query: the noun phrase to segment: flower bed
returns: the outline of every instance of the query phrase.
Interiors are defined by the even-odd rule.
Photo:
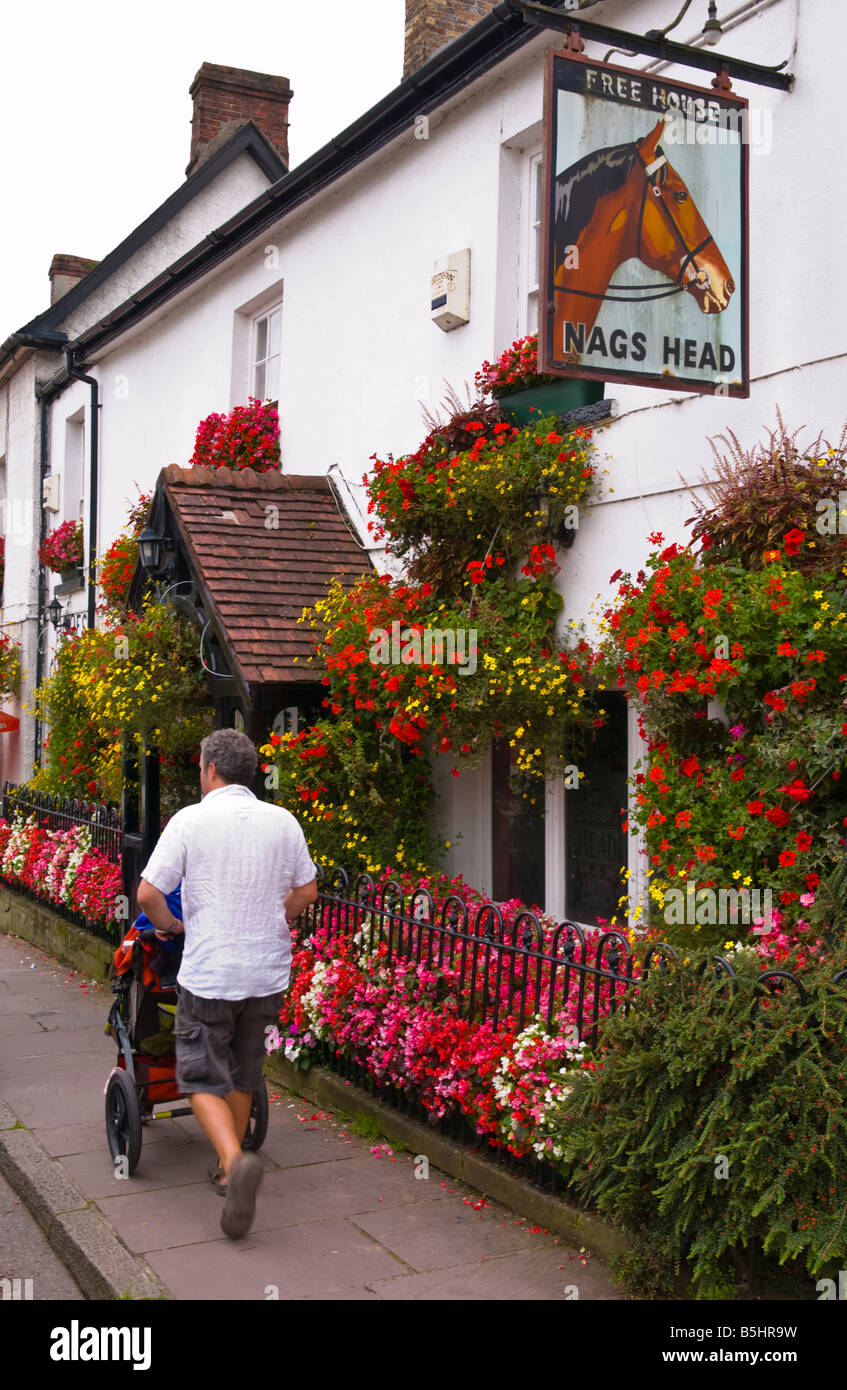
[[[26,820],[19,816],[12,822],[0,818],[0,878],[9,883],[26,888],[46,903],[62,906],[83,916],[89,921],[103,926],[120,921],[119,911],[123,889],[121,867],[111,862],[102,851],[92,846],[90,831],[84,826],[51,831],[37,825],[35,815]]]
[[[349,906],[325,899],[321,924],[309,934],[293,932],[292,983],[284,1002],[278,1030],[269,1037],[268,1052],[282,1048],[288,1060],[305,1070],[324,1047],[362,1066],[380,1088],[391,1085],[423,1105],[433,1123],[459,1113],[496,1148],[555,1161],[562,1157],[561,1145],[549,1121],[550,1109],[567,1096],[574,1073],[596,1067],[580,1038],[590,1033],[593,1019],[604,1019],[629,987],[596,974],[611,969],[639,976],[623,935],[616,938],[617,957],[606,942],[599,959],[600,934],[590,935],[584,949],[576,942],[573,958],[585,968],[565,970],[565,943],[553,918],[537,909],[532,916],[517,899],[495,904],[459,879],[443,876],[425,883],[409,873],[392,881],[383,873],[375,888],[385,914],[359,910],[354,933]],[[459,914],[451,942],[440,931],[444,904]],[[551,1006],[551,956],[558,961]],[[532,957],[519,948],[532,941]]]
[[[582,1065],[582,1048],[567,1023],[567,1008],[555,1018],[556,1033],[548,1034],[540,1017],[521,1028],[515,1009],[497,1022],[462,1016],[470,996],[471,982],[460,983],[459,969],[446,965],[433,969],[406,957],[390,959],[385,940],[369,949],[362,933],[343,939],[330,924],[295,946],[291,986],[280,1017],[280,1032],[269,1036],[269,1052],[282,1046],[288,1060],[307,1068],[321,1042],[330,1046],[337,1056],[349,1056],[372,1075],[378,1087],[392,1085],[422,1103],[434,1123],[451,1113],[459,1112],[491,1143],[517,1155],[554,1156],[554,1142],[545,1122],[548,1107],[567,1092],[567,1072]]]

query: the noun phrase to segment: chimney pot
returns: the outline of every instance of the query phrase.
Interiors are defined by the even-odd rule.
[[[52,258],[48,274],[51,284],[51,305],[55,303],[77,284],[93,269],[98,265],[99,261],[68,254],[57,253]]]

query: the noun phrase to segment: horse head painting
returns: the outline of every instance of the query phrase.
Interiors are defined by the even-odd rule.
[[[605,302],[634,303],[687,291],[706,315],[722,313],[735,289],[732,275],[683,180],[670,163],[659,142],[666,124],[663,119],[641,140],[592,152],[558,175],[555,182],[553,251],[554,357],[562,354],[565,323],[582,324],[589,332]],[[611,285],[611,278],[617,268],[632,257],[669,279],[672,285]]]

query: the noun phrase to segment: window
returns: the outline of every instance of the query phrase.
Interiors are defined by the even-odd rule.
[[[600,918],[608,920],[621,911],[617,905],[627,885],[622,872],[628,866],[628,841],[622,827],[622,814],[628,805],[627,706],[624,695],[610,692],[604,696],[607,720],[597,732],[587,756],[580,760],[580,771],[584,773],[578,788],[565,793],[566,868],[565,897],[567,918],[588,925],[597,925]]]
[[[66,420],[65,429],[64,485],[62,490],[63,512],[62,520],[75,522],[84,520],[84,488],[86,444],[85,435],[85,410],[81,409]]]
[[[534,802],[513,792],[509,784],[511,764],[510,749],[506,740],[494,743],[492,752],[493,850],[493,898],[500,901],[516,898],[528,906],[543,906],[545,901],[545,837],[543,789]]]
[[[530,157],[528,164],[526,256],[526,316],[525,327],[526,333],[536,333],[538,328],[538,306],[541,257],[542,170],[542,154],[538,152]]]
[[[262,402],[269,398],[276,405],[279,393],[280,355],[281,305],[277,305],[254,320],[252,387],[251,394]]]

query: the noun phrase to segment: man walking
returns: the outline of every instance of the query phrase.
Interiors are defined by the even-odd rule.
[[[241,1150],[255,1090],[262,1086],[266,1026],[277,1021],[289,977],[292,947],[287,923],[317,898],[316,871],[299,824],[287,810],[258,800],[249,788],[256,770],[256,749],[243,732],[223,728],[202,739],[200,753],[201,802],[181,809],[167,824],[142,874],[137,901],[162,938],[185,931],[185,945],[178,980],[180,991],[175,1020],[177,1083],[219,1156],[214,1179],[226,1198],[220,1225],[229,1238],[244,1236],[252,1224],[263,1165],[256,1154]],[[173,917],[164,895],[182,883],[183,924]]]

